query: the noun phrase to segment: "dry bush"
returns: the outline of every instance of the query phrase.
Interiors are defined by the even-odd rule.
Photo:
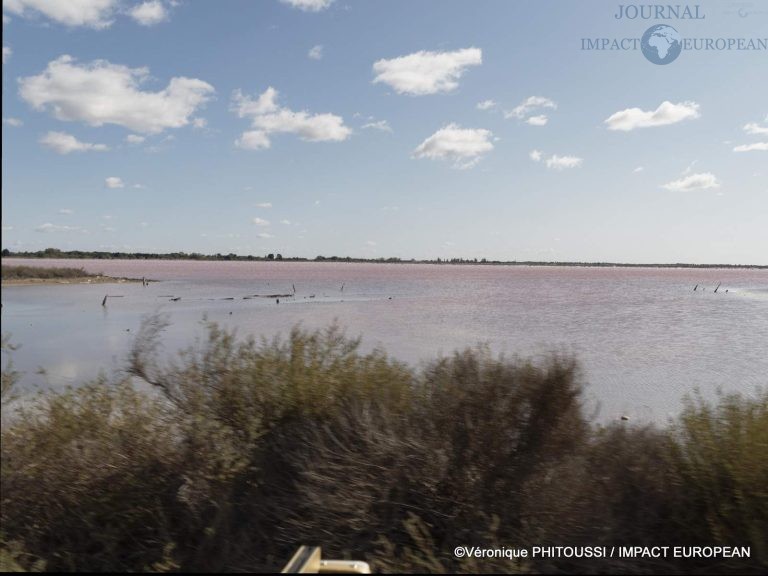
[[[690,571],[759,572],[765,569],[768,399],[724,398],[715,406],[693,401],[672,429],[591,425],[581,409],[581,378],[575,361],[555,355],[538,364],[492,356],[486,348],[472,348],[434,361],[417,372],[377,351],[365,355],[336,325],[314,333],[295,328],[286,339],[253,341],[208,324],[205,339],[168,361],[159,353],[165,321],[156,317],[146,322],[130,355],[129,374],[151,385],[150,392],[139,392],[131,383],[102,380],[62,393],[50,393],[22,406],[2,431],[2,528],[0,557],[22,567],[53,570],[266,571],[278,570],[300,544],[322,545],[325,556],[366,560],[381,572],[482,572],[641,573]],[[456,560],[455,546],[529,547],[535,545],[658,545],[713,543],[752,546],[753,559],[712,564],[653,560]]]

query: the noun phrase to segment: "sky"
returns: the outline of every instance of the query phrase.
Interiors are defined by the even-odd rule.
[[[675,61],[661,66],[648,61],[640,50],[583,50],[584,38],[639,39],[651,25],[672,25],[683,38],[767,38],[768,8],[759,2],[699,2],[700,19],[616,18],[619,2],[402,0],[3,0],[2,246],[13,251],[42,249],[263,254],[305,257],[326,256],[672,263],[768,264],[768,50],[683,50]]]

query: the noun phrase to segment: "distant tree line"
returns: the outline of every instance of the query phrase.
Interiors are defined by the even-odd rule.
[[[192,260],[215,261],[276,261],[374,263],[409,263],[463,265],[499,265],[544,266],[607,267],[699,268],[720,268],[767,269],[768,265],[734,264],[651,263],[580,262],[566,261],[508,261],[471,258],[402,259],[397,257],[363,258],[344,256],[326,256],[318,255],[314,259],[301,257],[285,257],[279,253],[269,253],[265,255],[238,255],[233,253],[225,254],[220,253],[208,254],[180,252],[162,253],[130,252],[88,251],[75,250],[65,251],[54,248],[48,248],[38,251],[23,251],[13,252],[8,249],[2,249],[2,258],[59,259],[114,259],[137,260]]]

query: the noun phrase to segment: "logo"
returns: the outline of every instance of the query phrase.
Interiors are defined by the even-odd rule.
[[[741,37],[735,36],[697,37],[694,32],[690,32],[683,38],[676,28],[664,23],[656,23],[649,28],[639,37],[630,35],[609,37],[581,37],[581,51],[608,51],[641,52],[645,60],[655,65],[665,66],[677,60],[682,51],[705,52],[737,52],[768,51],[768,37]],[[699,5],[630,5],[619,5],[618,10],[614,15],[615,21],[660,20],[704,20],[706,16]],[[759,12],[755,11],[748,12],[743,10],[741,4],[752,6],[749,2],[741,2],[738,14],[744,16]],[[768,10],[760,13],[768,14]]]
[[[652,26],[646,30],[641,39],[641,50],[646,59],[656,65],[666,65],[676,60],[682,51],[682,41],[680,35],[676,29],[671,26],[664,24],[661,24]]]

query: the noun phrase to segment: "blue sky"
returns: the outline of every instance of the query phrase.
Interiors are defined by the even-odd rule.
[[[768,11],[760,3],[700,2],[704,20],[616,20],[619,2],[528,2],[291,0],[229,1],[4,0],[2,246],[14,250],[61,249],[258,254],[423,258],[452,257],[529,260],[724,263],[768,263],[768,58],[766,50],[688,50],[664,67],[650,63],[640,51],[581,51],[582,38],[639,38],[652,24],[668,24],[688,38],[766,38]]]

